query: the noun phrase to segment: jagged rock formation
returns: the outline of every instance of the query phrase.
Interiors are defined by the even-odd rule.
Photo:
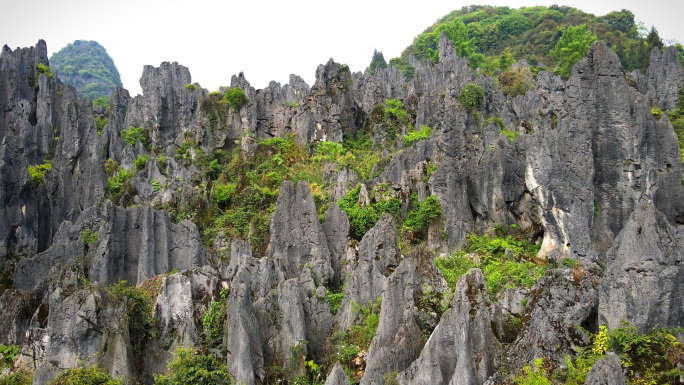
[[[682,327],[684,316],[681,219],[684,212],[684,194],[680,182],[682,164],[675,134],[666,116],[655,120],[649,108],[674,106],[683,72],[673,48],[653,53],[648,74],[623,74],[617,56],[603,43],[594,44],[568,80],[540,71],[527,94],[513,98],[501,94],[492,78],[474,73],[447,38],[441,37],[438,63],[414,61],[415,75],[408,83],[397,68],[378,69],[374,75],[355,73],[332,61],[318,67],[313,87],[293,75],[287,85],[272,83],[264,90],[254,90],[241,73],[230,80],[244,91],[250,102],[239,108],[221,108],[206,90],[191,86],[190,70],[174,62],[143,68],[142,95],[133,98],[122,88],[113,92],[107,123],[98,134],[91,104],[77,99],[75,89],[37,71],[37,64],[48,64],[45,43],[13,51],[5,46],[0,57],[0,252],[0,343],[23,345],[17,366],[35,370],[34,384],[46,384],[62,370],[86,359],[129,383],[152,383],[154,373],[161,373],[176,346],[202,344],[202,315],[224,288],[227,298],[222,358],[237,382],[260,385],[307,374],[306,361],[330,358],[328,337],[355,324],[360,317],[354,307],[382,298],[378,330],[353,375],[361,384],[382,384],[388,374],[402,384],[440,383],[469,384],[495,383],[540,356],[556,367],[588,341],[577,326],[595,331],[599,323],[614,327],[627,319],[643,331],[653,327]],[[337,142],[355,132],[381,133],[384,127],[372,119],[374,107],[390,98],[402,99],[416,126],[434,127],[430,138],[406,147],[402,140],[375,140],[377,146],[387,146],[383,165],[367,180],[345,167],[329,166],[324,178],[333,193],[322,223],[308,183],[283,181],[270,222],[270,239],[266,250],[252,250],[248,240],[229,239],[221,232],[212,244],[202,241],[198,227],[208,206],[204,169],[175,155],[191,138],[197,146],[187,149],[190,160],[218,150],[240,149],[243,157],[254,156],[257,140],[293,134],[298,143]],[[432,263],[433,251],[446,252],[464,244],[467,233],[484,231],[499,223],[517,225],[542,245],[538,258],[553,262],[568,257],[582,262],[582,270],[552,269],[524,295],[530,303],[520,306],[523,291],[508,290],[491,300],[481,271],[473,270],[460,279],[447,311],[429,316],[418,305],[426,287],[445,288],[446,284]],[[372,188],[381,185],[403,203],[436,195],[442,206],[441,216],[430,224],[422,251],[408,254],[399,246],[400,230],[394,216],[385,213],[359,241],[350,238],[350,220],[336,203],[361,181],[361,204],[370,204]],[[154,313],[159,333],[156,339],[132,342],[126,314],[131,303],[112,296],[107,287],[121,280],[136,284],[155,282]],[[105,160],[133,170],[137,159],[146,155],[151,159],[114,195],[109,193]],[[472,114],[457,98],[469,82],[484,89],[484,107]],[[586,383],[597,383],[620,367],[610,355],[596,365]],[[164,208],[172,204],[195,205],[197,217],[175,222]],[[325,368],[326,385],[350,383],[341,364],[331,361]],[[36,184],[27,169],[48,159],[53,165]],[[344,297],[335,315],[326,291],[344,289]],[[511,142],[490,118],[498,118],[520,136]],[[137,126],[146,134],[130,143],[120,132]],[[515,331],[506,323],[511,316],[522,321]],[[606,384],[624,381],[618,374]],[[86,242],[84,230],[97,237]]]

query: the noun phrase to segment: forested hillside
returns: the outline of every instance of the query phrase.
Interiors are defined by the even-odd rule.
[[[119,73],[112,59],[98,42],[94,41],[76,40],[52,55],[50,59],[50,65],[53,72],[58,75],[61,80],[77,89],[79,97],[94,100],[101,97],[109,98],[116,87],[123,87]]]
[[[604,42],[618,55],[625,70],[630,71],[638,69],[643,73],[648,67],[651,48],[663,49],[663,43],[655,27],[648,29],[636,21],[633,13],[628,10],[615,11],[603,16],[596,16],[568,6],[541,6],[512,9],[508,7],[497,7],[473,5],[466,6],[443,17],[415,38],[412,44],[406,48],[400,57],[392,59],[390,63],[402,69],[408,78],[413,70],[408,58],[412,55],[417,60],[429,58],[436,62],[438,58],[438,41],[442,31],[454,44],[460,57],[469,57],[471,68],[480,68],[486,73],[492,74],[497,69],[506,70],[519,59],[526,59],[534,72],[543,69],[568,76],[572,64],[585,54],[588,47],[587,40],[599,40]],[[568,54],[574,53],[575,44],[581,46],[584,52],[569,60]],[[677,44],[680,60],[684,61],[684,46]]]

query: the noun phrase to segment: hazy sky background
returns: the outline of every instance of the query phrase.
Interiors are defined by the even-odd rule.
[[[674,39],[684,43],[684,0],[575,1],[567,2],[538,0],[440,1],[329,1],[301,0],[279,1],[177,1],[121,0],[114,2],[75,0],[59,1],[47,0],[19,1],[3,0],[3,21],[0,25],[0,44],[6,44],[11,48],[33,46],[41,38],[47,41],[48,56],[75,40],[95,40],[105,47],[117,66],[124,86],[133,96],[141,92],[139,82],[144,64],[157,66],[164,61],[176,61],[190,69],[193,81],[212,92],[222,85],[229,85],[231,76],[242,71],[253,87],[264,89],[272,79],[285,85],[291,73],[297,74],[313,85],[317,66],[332,57],[336,62],[349,64],[351,71],[363,71],[369,64],[374,48],[382,51],[386,59],[398,56],[417,34],[451,11],[472,4],[486,4],[512,7],[559,4],[572,6],[598,16],[626,8],[648,27],[655,25],[663,40]]]

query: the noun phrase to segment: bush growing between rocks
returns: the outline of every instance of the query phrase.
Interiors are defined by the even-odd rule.
[[[236,110],[240,108],[244,105],[249,101],[245,93],[241,88],[236,86],[237,87],[230,88],[226,91],[223,100],[229,102],[233,110]]]
[[[131,125],[129,129],[125,129],[121,130],[121,136],[124,140],[126,142],[134,146],[138,140],[145,146],[147,146],[148,140],[148,133],[144,128]]]
[[[66,370],[59,375],[54,381],[50,382],[50,385],[122,385],[121,381],[117,379],[113,379],[109,374],[105,372],[97,365],[86,367],[80,367]]]
[[[163,375],[155,375],[155,385],[184,385],[188,384],[201,385],[228,385],[233,384],[233,380],[226,367],[218,358],[209,353],[205,353],[190,347],[178,347],[175,352],[173,361],[168,364],[167,374]]]
[[[458,100],[469,113],[474,113],[484,105],[484,92],[480,86],[473,83],[468,83],[463,89],[459,95]]]
[[[44,175],[46,171],[51,169],[52,163],[49,159],[42,164],[34,166],[28,166],[28,171],[33,181],[35,186],[38,186],[43,181]]]
[[[403,137],[406,147],[411,146],[414,142],[429,139],[430,133],[431,135],[432,128],[428,127],[429,126],[422,125],[420,131],[413,130]]]
[[[142,156],[138,155],[134,162],[134,167],[135,165],[136,170],[140,170],[144,169],[150,157],[147,153],[145,156]]]

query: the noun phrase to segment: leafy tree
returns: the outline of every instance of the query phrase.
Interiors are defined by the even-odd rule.
[[[586,29],[586,25],[582,24],[575,27],[569,26],[564,32],[551,53],[551,57],[555,58],[559,63],[556,72],[566,78],[570,76],[572,66],[583,57],[586,55],[589,47],[597,38],[595,34]]]
[[[369,70],[372,75],[375,74],[376,70],[379,68],[386,68],[387,64],[382,53],[383,52],[377,52],[379,51],[375,50],[374,51],[371,62],[369,68]]]

